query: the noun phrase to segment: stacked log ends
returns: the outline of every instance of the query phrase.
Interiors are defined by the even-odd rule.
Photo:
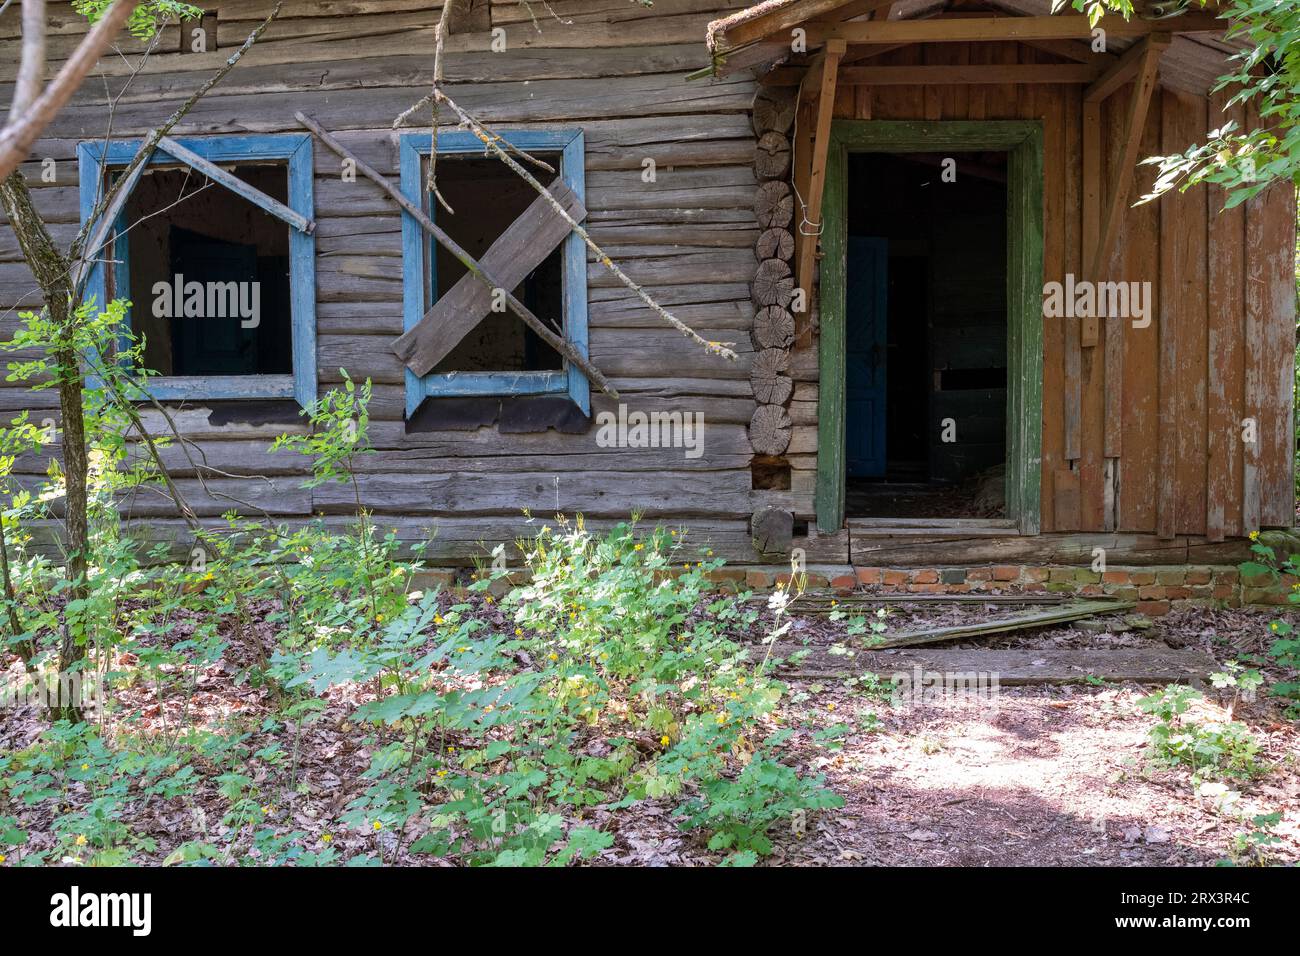
[[[777,228],[788,229],[793,221],[794,203],[791,187],[788,183],[778,180],[772,180],[763,183],[759,186],[755,200],[754,209],[757,220],[761,229]]]
[[[752,104],[752,121],[755,134],[760,137],[769,132],[774,132],[784,134],[790,131],[794,123],[797,105],[797,90],[792,87],[759,87]]]
[[[794,294],[795,279],[790,265],[796,247],[792,230],[795,202],[789,179],[793,155],[789,133],[794,122],[797,97],[788,88],[763,87],[757,92],[751,112],[756,137],[754,168],[758,186],[753,210],[760,230],[754,250],[758,263],[750,291],[756,314],[750,338],[756,350],[751,367],[751,384],[756,404],[749,428],[749,440],[757,458],[763,465],[781,467],[791,442],[792,424],[786,406],[794,394],[790,370],[790,351],[795,339],[795,321],[790,309]],[[755,549],[764,555],[787,555],[791,548],[793,515],[783,507],[763,506],[754,513],[751,527]]]

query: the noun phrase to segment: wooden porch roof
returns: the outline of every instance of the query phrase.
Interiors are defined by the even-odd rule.
[[[1072,60],[1097,63],[1120,54],[1149,33],[1163,34],[1171,41],[1159,64],[1159,84],[1169,88],[1203,96],[1228,69],[1228,60],[1240,44],[1224,38],[1227,22],[1214,19],[1214,1],[1203,11],[1195,0],[1135,0],[1135,15],[1128,23],[1117,17],[1106,17],[1108,55],[1090,55],[1086,18],[1072,10],[1051,16],[1052,0],[984,0],[976,6],[948,0],[766,0],[709,23],[705,40],[714,60],[710,72],[721,76],[749,68],[764,72],[779,64],[802,65],[831,37],[845,39],[851,44],[894,45],[961,40],[1004,40],[1053,45]],[[796,27],[807,29],[809,56],[801,58],[790,50],[788,32]],[[1025,23],[990,25],[991,20],[1021,19]]]

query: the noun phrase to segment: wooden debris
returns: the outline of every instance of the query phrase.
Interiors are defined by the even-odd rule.
[[[1100,614],[1114,613],[1133,609],[1137,604],[1129,601],[1086,601],[1067,605],[1057,609],[1042,611],[1016,617],[965,625],[952,626],[901,634],[886,638],[883,642],[875,645],[874,649],[901,647],[988,636],[1020,630],[1033,629],[1081,619]]]

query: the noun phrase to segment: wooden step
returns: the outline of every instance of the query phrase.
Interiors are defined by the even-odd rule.
[[[871,672],[886,678],[896,674],[912,674],[917,670],[940,674],[996,674],[1000,686],[1076,683],[1092,677],[1114,682],[1127,681],[1158,684],[1201,681],[1221,667],[1203,652],[1186,649],[1179,650],[1158,646],[1127,649],[1081,649],[1059,650],[1025,649],[1006,650],[921,648],[837,653],[829,647],[801,648],[811,652],[801,659],[784,665],[778,672],[780,676],[813,679],[839,679]],[[800,647],[779,644],[773,655],[786,658]]]

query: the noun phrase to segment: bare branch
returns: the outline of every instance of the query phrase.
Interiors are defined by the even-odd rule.
[[[22,38],[20,65],[9,115],[9,122],[16,122],[39,96],[43,85],[47,66],[46,43],[46,17],[45,0],[22,0],[21,34]]]
[[[0,179],[7,177],[24,160],[39,137],[80,86],[87,75],[108,48],[137,5],[137,0],[116,0],[87,34],[53,80],[23,114],[0,129]],[[26,38],[24,38],[24,59],[26,59]]]
[[[284,0],[277,0],[276,5],[264,21],[252,31],[241,46],[227,60],[223,67],[200,86],[166,121],[147,136],[136,154],[85,221],[70,247],[68,256],[74,263],[83,258],[81,250],[91,229],[98,220],[110,218],[103,215],[106,208],[115,201],[117,194],[130,179],[134,185],[133,176],[147,161],[160,141],[193,107],[201,98],[222,80],[257,41],[278,15]],[[81,267],[74,286],[74,294],[79,300],[90,271]],[[87,247],[85,257],[95,256],[99,248],[93,243]]]

